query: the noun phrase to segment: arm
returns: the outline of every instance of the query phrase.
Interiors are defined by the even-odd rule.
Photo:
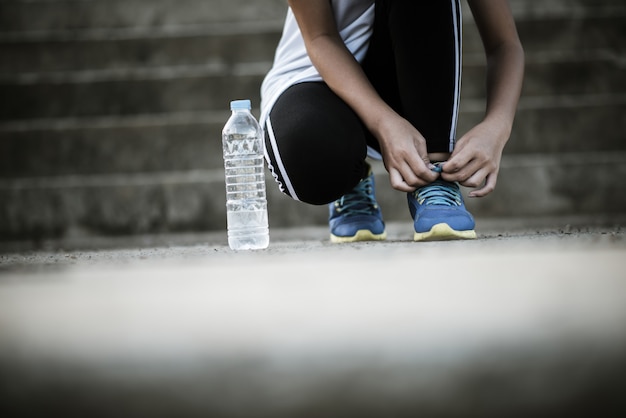
[[[449,181],[458,181],[465,186],[476,188],[468,196],[473,197],[482,197],[493,191],[495,187],[503,149],[510,136],[516,110],[522,87],[524,68],[524,54],[507,0],[468,0],[482,38],[487,58],[487,99],[486,112],[483,121],[458,140],[454,151],[444,167],[443,178]]]
[[[421,134],[407,121],[390,108],[379,96],[358,63],[344,44],[338,32],[331,5],[329,0],[288,0],[289,4],[301,30],[309,57],[328,86],[351,107],[380,143],[385,165],[389,173],[392,187],[404,191],[412,191],[418,186],[433,182],[438,176],[430,170],[425,141]]]

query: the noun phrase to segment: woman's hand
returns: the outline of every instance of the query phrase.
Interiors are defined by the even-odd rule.
[[[438,178],[438,174],[432,171],[427,151],[426,142],[423,136],[406,120],[394,113],[383,119],[378,133],[384,164],[389,174],[391,186],[395,189],[405,192],[414,191],[417,187],[431,183]]]
[[[475,127],[457,141],[454,151],[448,161],[443,165],[442,178],[447,181],[458,182],[462,185],[476,189],[469,193],[469,197],[484,197],[495,189],[502,153],[509,134],[506,130],[500,129],[491,123],[483,122]]]

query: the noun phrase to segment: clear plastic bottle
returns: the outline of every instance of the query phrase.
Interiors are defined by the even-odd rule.
[[[232,114],[224,127],[222,134],[223,153],[225,169],[227,208],[228,241],[231,249],[236,250],[250,250],[267,248],[269,244],[269,232],[264,167],[264,145],[261,128],[251,112],[251,104],[249,100],[232,101],[230,106]]]

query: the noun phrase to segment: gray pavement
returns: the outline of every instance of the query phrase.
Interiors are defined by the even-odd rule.
[[[592,219],[479,221],[479,240],[461,242],[411,243],[409,224],[389,224],[389,242],[335,246],[327,243],[325,228],[272,230],[272,244],[267,251],[237,253],[228,249],[224,233],[106,239],[79,238],[40,244],[36,251],[24,244],[5,245],[0,259],[0,416],[294,417],[341,416],[543,417],[562,416],[624,416],[626,405],[624,398],[626,355],[626,238],[619,218],[611,225],[596,225]]]

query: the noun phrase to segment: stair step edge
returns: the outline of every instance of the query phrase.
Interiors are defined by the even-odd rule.
[[[85,175],[66,175],[8,179],[0,179],[0,190],[10,190],[14,191],[40,189],[58,189],[84,187],[88,188],[99,187],[162,185],[191,184],[211,184],[218,183],[221,187],[224,181],[224,173],[222,169],[214,169],[206,170],[196,169],[197,170],[140,173],[91,174]],[[501,169],[542,167],[563,165],[568,166],[621,165],[626,164],[626,151],[616,152],[577,152],[563,153],[556,155],[534,154],[527,154],[505,155],[502,160]],[[385,171],[381,164],[373,164],[375,175],[384,175]],[[271,176],[267,175],[266,182],[272,182]]]
[[[0,131],[5,133],[16,132],[55,130],[98,129],[105,129],[150,126],[163,126],[187,124],[224,124],[230,112],[226,110],[212,110],[192,111],[158,114],[147,114],[116,116],[77,117],[61,118],[45,118],[5,121],[0,122]],[[524,110],[613,106],[626,104],[626,92],[624,93],[573,95],[543,96],[523,96],[519,101],[518,110]],[[461,113],[479,113],[485,110],[485,99],[466,99],[461,101]],[[255,115],[259,115],[259,109],[252,110]]]

